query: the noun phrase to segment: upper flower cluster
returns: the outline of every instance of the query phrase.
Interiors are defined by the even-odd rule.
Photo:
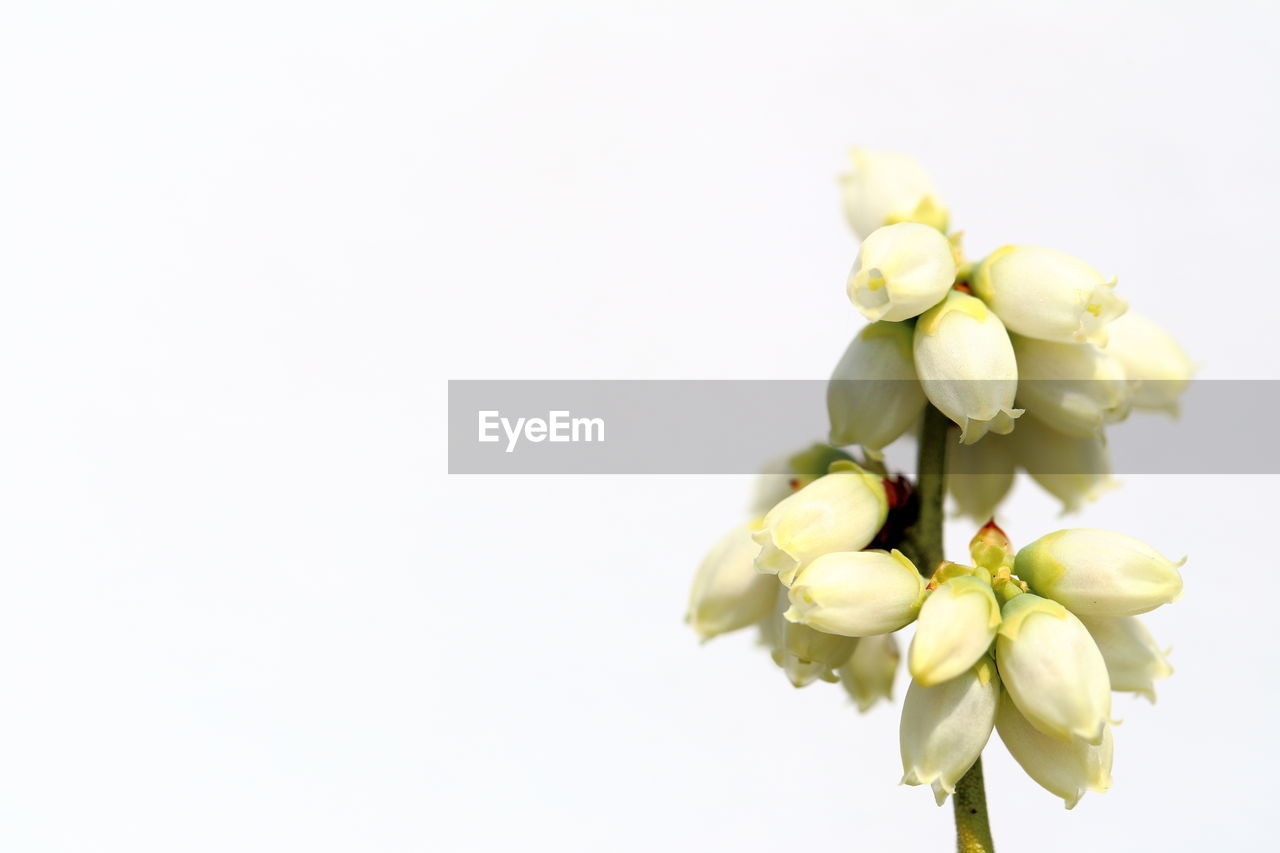
[[[1110,476],[1103,427],[1125,419],[1133,407],[1174,412],[1194,368],[1175,340],[1151,320],[1127,313],[1127,304],[1116,292],[1116,284],[1085,262],[1054,249],[1005,245],[974,264],[964,260],[958,235],[945,236],[949,218],[924,170],[907,156],[856,149],[852,170],[842,178],[846,217],[863,241],[846,285],[851,302],[871,323],[854,338],[834,372],[828,394],[832,443],[843,446],[858,444],[874,457],[913,425],[927,401],[960,426],[960,442],[969,446],[989,434],[1010,435],[1024,415],[1054,432],[1047,440],[1054,452],[1029,463],[1013,438],[985,456],[956,453],[953,464],[1002,473],[1022,464],[1070,508],[1099,489]],[[957,490],[984,489],[987,494],[960,494],[962,508],[978,516],[988,516],[1001,481],[959,481]]]

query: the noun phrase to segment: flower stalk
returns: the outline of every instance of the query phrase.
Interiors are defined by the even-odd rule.
[[[927,404],[922,415],[917,460],[917,492],[919,503],[919,516],[908,534],[911,556],[923,575],[929,579],[943,560],[943,534],[946,458],[950,422],[936,407]]]
[[[957,838],[957,853],[991,853],[994,849],[988,816],[981,757],[980,757],[959,781],[952,799],[954,810]]]

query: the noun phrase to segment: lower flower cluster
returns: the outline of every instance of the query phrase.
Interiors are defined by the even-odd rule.
[[[930,785],[940,805],[979,757],[994,730],[1030,777],[1073,807],[1085,792],[1108,789],[1112,759],[1111,692],[1136,692],[1154,701],[1154,682],[1172,673],[1165,657],[1137,617],[1181,596],[1179,565],[1142,542],[1120,533],[1093,529],[1060,529],[1016,551],[992,521],[972,540],[968,564],[944,562],[926,576],[899,550],[868,549],[888,522],[892,493],[883,479],[844,459],[835,459],[824,476],[792,482],[799,488],[762,516],[727,533],[701,564],[691,597],[687,620],[704,639],[753,625],[793,685],[801,687],[817,681],[841,682],[862,711],[891,696],[901,653],[894,631],[916,624],[907,656],[911,682],[902,708],[900,740],[905,785]]]

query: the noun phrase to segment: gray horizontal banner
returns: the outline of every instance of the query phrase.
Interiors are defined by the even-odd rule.
[[[827,380],[449,380],[449,474],[516,475],[754,474],[765,470],[785,472],[782,459],[817,442],[828,441]],[[1241,475],[1280,474],[1280,380],[1196,380],[1181,394],[1179,415],[1135,409],[1123,422],[1106,425],[1104,441],[1069,437],[1044,427],[1054,421],[1043,411],[1007,436],[989,435],[971,448],[957,449],[966,473],[1000,473],[1014,456],[1022,468],[1045,474],[1097,474],[1098,457],[1107,458],[1111,474]],[[911,475],[914,455],[911,432],[886,451],[891,468]],[[1077,383],[1042,382],[1038,397],[1089,392]],[[871,380],[846,382],[846,390],[868,399],[884,399],[884,389],[858,388]],[[1019,404],[1028,393],[1028,380],[1019,384]]]

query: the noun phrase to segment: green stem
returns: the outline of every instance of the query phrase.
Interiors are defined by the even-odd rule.
[[[955,817],[958,853],[992,853],[994,847],[989,822],[985,792],[981,756],[958,782],[952,799]]]
[[[919,515],[912,529],[911,542],[918,568],[923,575],[930,577],[944,558],[943,537],[943,517],[945,494],[945,463],[948,440],[949,420],[931,404],[924,411],[920,433],[917,470],[917,492],[919,503]]]
[[[932,575],[943,558],[943,518],[945,491],[946,456],[950,423],[941,412],[929,404],[924,414],[920,435],[917,471],[917,492],[919,499],[919,516],[911,531],[910,543],[920,571],[927,576]],[[991,853],[994,849],[989,823],[980,757],[959,781],[952,799],[956,826],[958,853]]]

